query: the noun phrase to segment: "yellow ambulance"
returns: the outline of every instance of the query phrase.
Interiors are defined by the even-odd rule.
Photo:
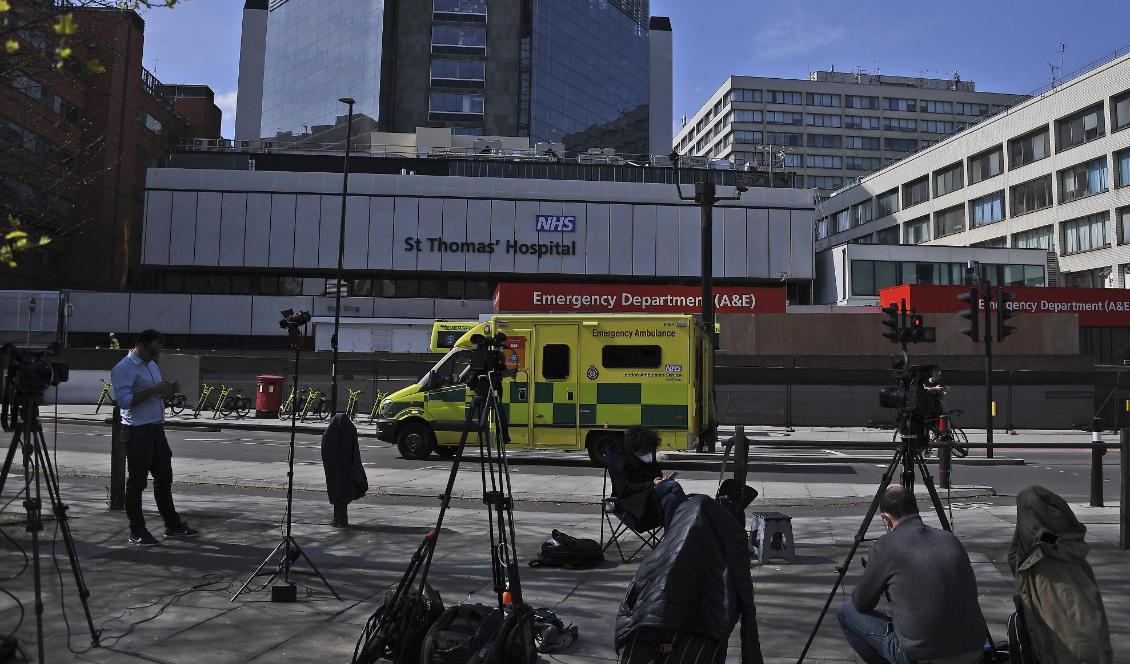
[[[503,353],[508,375],[503,380],[502,407],[507,415],[512,448],[573,451],[587,450],[594,463],[599,463],[602,448],[618,443],[627,427],[643,424],[659,430],[662,450],[694,449],[701,434],[714,424],[711,420],[713,350],[700,324],[690,315],[614,315],[498,315],[466,332],[456,344],[419,382],[388,395],[379,406],[377,428],[380,439],[396,444],[404,458],[424,459],[434,452],[447,458],[455,453],[473,394],[459,380],[471,357],[471,335],[506,335]]]
[[[430,352],[434,353],[445,354],[455,347],[456,342],[466,333],[478,325],[478,321],[462,321],[436,320],[433,325],[430,341]]]

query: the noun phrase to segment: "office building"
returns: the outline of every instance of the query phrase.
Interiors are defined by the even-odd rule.
[[[381,131],[404,133],[419,127],[448,128],[460,134],[527,137],[533,142],[561,143],[569,153],[609,147],[626,154],[665,154],[670,151],[671,99],[671,25],[665,17],[650,17],[648,0],[339,0],[333,4],[310,0],[247,0],[244,10],[236,130],[236,140],[309,135],[312,127],[334,124],[345,108],[337,99],[348,96],[356,100],[355,112],[373,119]]]
[[[1127,288],[1130,268],[1130,55],[1108,60],[1037,95],[860,180],[858,184],[841,189],[819,204],[816,234],[818,252],[846,243],[925,245],[928,252],[936,245],[1046,250],[1047,254],[1047,285]],[[1028,285],[1029,270],[1011,270],[991,278],[1007,285]]]
[[[92,288],[123,289],[145,285],[145,276],[140,266],[145,169],[161,165],[180,137],[218,138],[220,113],[207,86],[164,85],[142,66],[145,21],[133,10],[74,8],[81,38],[73,49],[73,67],[56,68],[50,4],[23,1],[12,3],[11,20],[15,26],[10,36],[22,46],[6,58],[0,93],[0,216],[17,218],[28,232],[52,236],[51,244],[19,254],[15,270],[5,266],[4,285],[13,288]],[[82,65],[94,56],[106,71],[94,72]]]
[[[977,92],[974,82],[960,79],[933,79],[817,70],[806,80],[731,76],[682,127],[674,137],[675,149],[682,155],[709,157],[797,172],[796,186],[824,190],[836,189],[855,178],[878,169],[1026,98],[1019,95]]]

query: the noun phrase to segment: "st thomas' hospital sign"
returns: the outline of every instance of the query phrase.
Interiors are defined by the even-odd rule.
[[[404,238],[403,250],[407,252],[426,252],[474,254],[493,254],[497,252],[504,252],[508,254],[534,255],[538,257],[553,255],[571,256],[576,254],[576,241],[557,241],[525,243],[514,240],[471,241],[463,240],[448,240],[441,236],[419,237],[409,236]],[[575,233],[577,229],[576,217],[571,215],[537,215],[535,221],[535,232]]]

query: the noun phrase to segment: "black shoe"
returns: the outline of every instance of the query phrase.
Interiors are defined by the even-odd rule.
[[[330,522],[331,527],[340,528],[349,528],[350,526],[348,520],[340,519],[336,519]]]
[[[185,539],[194,537],[198,535],[198,531],[191,528],[183,521],[178,528],[174,529],[165,528],[165,538],[181,539]]]
[[[131,534],[128,540],[130,544],[147,547],[160,545],[158,541],[148,530],[142,532],[139,534]]]

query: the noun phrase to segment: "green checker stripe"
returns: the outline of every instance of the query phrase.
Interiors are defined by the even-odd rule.
[[[638,404],[642,403],[642,386],[637,383],[618,384],[606,383],[597,384],[597,389],[596,402],[599,404]]]
[[[524,382],[511,382],[510,384],[509,395],[507,401],[511,403],[525,403],[528,399],[528,389],[527,391],[526,398],[521,398],[521,390],[528,387],[528,383]]]
[[[671,405],[642,405],[641,410],[641,425],[657,427],[673,427],[686,428],[688,424],[688,409],[686,405],[677,406]]]
[[[439,390],[427,393],[428,400],[442,402],[465,402],[467,397],[466,387],[458,387],[458,388]]]
[[[552,403],[554,400],[554,384],[545,382],[536,382],[534,386],[534,399],[536,403],[541,404]]]
[[[573,403],[554,403],[552,413],[552,425],[562,425],[575,426],[577,422],[577,404]]]

